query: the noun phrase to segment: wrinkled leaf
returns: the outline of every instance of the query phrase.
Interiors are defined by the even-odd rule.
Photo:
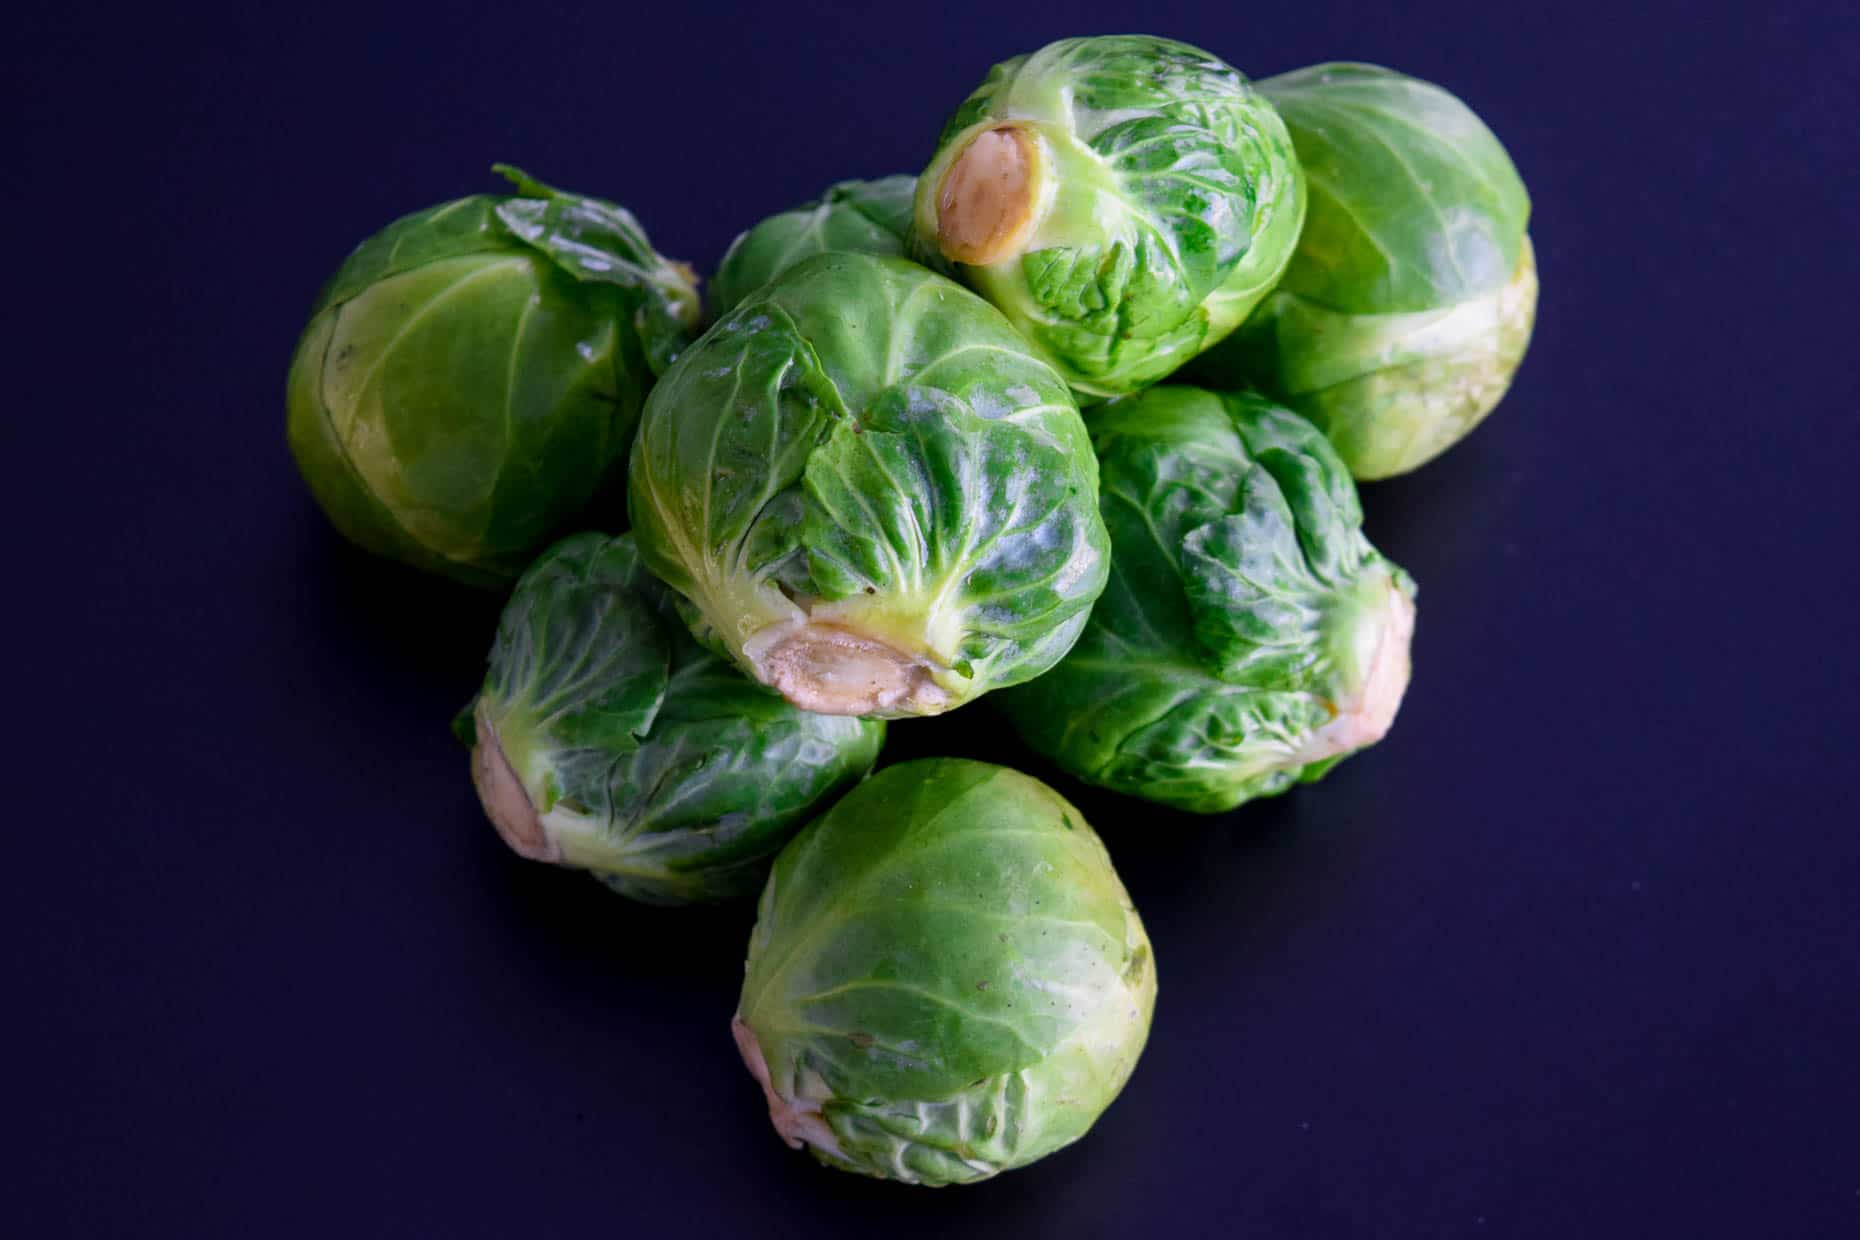
[[[539,847],[561,863],[582,867],[624,894],[656,904],[725,899],[755,889],[773,853],[802,822],[868,771],[882,742],[883,724],[802,713],[750,681],[691,639],[665,589],[645,572],[630,536],[582,534],[552,546],[519,582],[503,615],[469,739],[483,743],[487,726],[538,818]]]
[[[825,626],[878,642],[923,667],[946,697],[894,711],[925,714],[1039,673],[1069,645],[1105,578],[1104,533],[1095,509],[1096,469],[1084,428],[1065,386],[985,303],[948,281],[904,260],[834,253],[805,261],[725,315],[667,375],[650,402],[634,458],[630,501],[642,551],[655,572],[688,599],[694,630],[760,678],[770,677],[762,653],[772,639]]]
[[[1388,725],[1406,682],[1411,583],[1362,537],[1360,508],[1347,472],[1323,436],[1290,413],[1254,396],[1224,397],[1189,387],[1159,387],[1094,412],[1094,441],[1102,462],[1102,507],[1113,545],[1111,580],[1074,648],[1047,674],[996,699],[1028,743],[1076,776],[1116,790],[1189,810],[1216,813],[1329,770],[1338,754],[1369,744]]]
[[[1063,40],[998,65],[945,126],[936,156],[918,182],[913,247],[920,256],[939,253],[939,196],[945,175],[980,133],[1007,125],[1036,136],[1038,176],[1053,185],[1023,241],[1012,253],[958,271],[1001,309],[1085,398],[1128,393],[1160,378],[1231,331],[1272,286],[1291,254],[1304,212],[1303,181],[1287,135],[1272,106],[1233,67],[1190,45],[1137,35]]]

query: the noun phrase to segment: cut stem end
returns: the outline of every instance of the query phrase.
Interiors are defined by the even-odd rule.
[[[840,1152],[836,1137],[823,1119],[818,1101],[809,1099],[789,1099],[782,1096],[772,1083],[765,1058],[753,1032],[739,1014],[732,1017],[731,1028],[733,1037],[746,1067],[763,1089],[768,1103],[771,1121],[781,1138],[792,1148],[799,1149],[805,1143],[837,1156]]]
[[[1002,126],[977,134],[946,171],[937,193],[938,248],[950,260],[970,265],[989,265],[1020,252],[1032,227],[1034,212],[1034,173],[1038,152],[1033,137],[1018,127]]]
[[[561,860],[560,850],[549,836],[520,780],[503,752],[496,730],[480,707],[476,720],[476,740],[472,753],[472,777],[483,808],[501,837],[512,850],[527,859],[552,863]]]
[[[861,716],[879,713],[934,714],[947,700],[947,694],[936,684],[926,663],[877,640],[843,628],[815,623],[806,625],[776,643],[760,661],[764,680],[797,707],[820,714]]]
[[[1358,691],[1335,703],[1338,714],[1312,738],[1324,757],[1347,753],[1375,743],[1385,736],[1397,714],[1411,676],[1410,654],[1415,618],[1414,603],[1391,581],[1375,628],[1374,645],[1367,658]]]

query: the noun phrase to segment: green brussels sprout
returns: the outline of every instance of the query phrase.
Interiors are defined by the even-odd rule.
[[[1214,813],[1319,777],[1345,755],[1379,740],[1393,721],[1408,681],[1414,587],[1407,575],[1380,555],[1361,534],[1362,513],[1350,474],[1322,434],[1306,421],[1256,395],[1220,396],[1192,387],[1164,386],[1095,410],[1092,428],[1102,466],[1102,507],[1112,540],[1114,573],[1077,646],[1049,674],[996,699],[1030,745],[1082,780],[1181,809]]]
[[[985,302],[948,280],[904,259],[833,252],[808,259],[743,301],[670,367],[647,402],[632,458],[628,500],[641,552],[652,571],[683,594],[695,633],[801,708],[828,713],[894,717],[942,713],[992,688],[1028,680],[1053,664],[1074,641],[1107,576],[1107,539],[1096,507],[1097,470],[1083,422],[1065,385]]]
[[[775,852],[806,819],[870,771],[883,741],[884,723],[798,711],[693,641],[662,587],[644,571],[630,534],[611,539],[591,533],[573,535],[550,548],[520,579],[502,615],[484,687],[458,723],[462,738],[473,745],[472,772],[483,806],[506,843],[526,858],[583,868],[623,895],[658,905],[719,900],[754,892]]]
[[[1415,469],[1461,439],[1499,403],[1524,355],[1533,325],[1539,283],[1527,230],[1530,202],[1520,177],[1497,138],[1464,103],[1437,86],[1377,66],[1327,63],[1261,82],[1258,87],[1276,103],[1295,142],[1309,185],[1311,204],[1302,239],[1280,285],[1241,330],[1197,364],[1193,378],[1217,387],[1256,386],[1322,426],[1358,479],[1383,478]]]
[[[737,237],[723,257],[709,290],[712,313],[720,316],[804,258],[826,252],[855,252],[886,256],[904,256],[916,179],[908,175],[895,175],[871,181],[847,180],[832,185],[818,201],[769,217]]]
[[[1066,39],[999,64],[947,123],[934,158],[916,185],[913,245],[956,263],[962,277],[998,307],[1085,398],[1130,393],[1163,377],[1232,331],[1273,286],[1294,250],[1305,210],[1304,183],[1290,140],[1272,105],[1238,71],[1210,54],[1185,44],[1140,35]]]
[[[1154,1005],[1156,978],[1148,937],[1100,841],[1078,811],[1040,781],[1004,767],[935,757],[888,767],[859,787],[782,850],[761,897],[733,1032],[747,1068],[764,1088],[776,1132],[829,1165],[881,1178],[932,1185],[970,1182],[1031,1162],[1083,1136],[1126,1083],[1144,1046]]]
[[[559,192],[500,165],[519,190],[513,197],[477,195],[406,216],[361,244],[324,287],[294,354],[287,386],[288,440],[305,480],[338,531],[367,550],[483,587],[506,585],[620,466],[653,371],[667,365],[698,321],[699,303],[691,273],[654,252],[631,214],[613,204]]]

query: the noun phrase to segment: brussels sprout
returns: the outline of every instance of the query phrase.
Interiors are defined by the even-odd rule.
[[[656,254],[630,213],[612,204],[556,191],[500,166],[519,189],[513,197],[473,196],[404,217],[356,248],[322,292],[292,360],[287,392],[289,442],[304,478],[338,531],[373,552],[478,585],[499,587],[518,574],[548,537],[585,505],[619,464],[632,435],[652,369],[664,367],[695,326],[700,308],[690,272]]]
[[[1214,813],[1319,777],[1344,755],[1381,739],[1395,716],[1408,681],[1413,583],[1362,537],[1360,504],[1349,474],[1323,435],[1303,419],[1254,395],[1223,397],[1191,387],[1167,386],[1102,407],[1091,425],[1103,472],[1102,503],[1113,546],[1113,576],[1077,646],[1049,675],[997,699],[1029,744],[1081,779],[1182,809]]]
[[[742,300],[803,259],[826,252],[855,252],[886,256],[904,256],[916,178],[906,175],[895,175],[872,181],[849,180],[836,183],[816,202],[769,217],[738,236],[727,251],[710,285],[711,310],[717,315],[725,314]]]
[[[764,1089],[777,1133],[830,1165],[885,1179],[936,1185],[974,1181],[1033,1161],[1079,1138],[1113,1100],[1134,1068],[1149,1028],[1157,983],[1147,935],[1100,841],[1078,811],[1041,782],[1007,768],[966,760],[924,759],[887,768],[854,791],[783,850],[762,894],[733,1032],[744,1061]]]
[[[1500,142],[1469,108],[1438,86],[1369,65],[1328,63],[1259,83],[1286,121],[1308,180],[1312,204],[1301,242],[1280,286],[1238,333],[1201,361],[1193,375],[1218,387],[1253,384],[1322,426],[1358,479],[1397,475],[1427,462],[1467,434],[1500,401],[1523,357],[1533,325],[1538,283],[1527,227],[1530,205],[1525,188]]]
[[[1205,51],[1176,42],[1139,36],[1066,39],[998,65],[948,122],[933,161],[919,179],[914,210],[914,246],[956,262],[962,277],[998,307],[1084,397],[1126,394],[1165,376],[1234,329],[1275,283],[1295,246],[1304,212],[1304,184],[1290,140],[1273,107],[1233,68]]]
[[[631,463],[628,505],[648,567],[688,598],[693,631],[799,707],[828,713],[896,716],[938,714],[988,690],[1037,676],[1071,646],[1105,580],[1107,542],[1096,504],[1097,471],[1085,429],[1066,386],[985,302],[940,276],[902,259],[833,252],[808,259],[739,304],[673,365],[648,399]]]
[[[693,642],[661,586],[644,571],[630,535],[612,539],[591,533],[572,536],[549,549],[521,578],[503,612],[484,687],[461,721],[461,734],[473,744],[472,773],[487,815],[511,848],[526,857],[586,869],[618,892],[643,901],[666,904],[725,899],[755,890],[771,856],[804,820],[871,769],[883,740],[883,723],[810,714],[790,706]]]

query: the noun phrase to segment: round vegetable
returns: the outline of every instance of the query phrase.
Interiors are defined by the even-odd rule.
[[[882,1178],[934,1185],[975,1181],[1038,1159],[1080,1137],[1119,1093],[1143,1048],[1153,1010],[1156,980],[1147,936],[1101,843],[1076,810],[1041,782],[1007,768],[956,759],[924,759],[891,767],[870,778],[783,850],[762,895],[733,1032],[747,1067],[765,1089],[774,1126],[784,1139],[830,1165]]]
[[[1372,65],[1328,63],[1263,81],[1259,88],[1276,103],[1296,144],[1310,187],[1311,205],[1302,240],[1279,288],[1237,334],[1199,363],[1194,376],[1216,386],[1255,385],[1324,427],[1356,477],[1370,479],[1400,474],[1428,461],[1469,433],[1501,400],[1527,349],[1539,288],[1527,227],[1531,203],[1517,172],[1499,141],[1469,108],[1440,87]]]
[[[289,442],[305,481],[341,533],[370,551],[481,586],[501,586],[517,575],[546,540],[587,503],[625,454],[653,368],[667,364],[698,320],[698,299],[690,272],[656,254],[630,214],[612,204],[555,191],[507,168],[518,194],[466,198],[405,217],[366,241],[345,261],[319,297],[291,364],[287,393]]]
[[[1304,211],[1304,185],[1290,140],[1271,104],[1235,69],[1197,47],[1143,36],[1066,39],[998,65],[945,126],[936,155],[918,182],[914,213],[915,245],[956,263],[962,277],[998,307],[1085,398],[1130,393],[1163,377],[1234,329],[1276,282],[1296,243]]]
[[[1408,682],[1413,583],[1362,537],[1360,504],[1349,474],[1323,435],[1303,419],[1256,396],[1221,397],[1195,388],[1167,385],[1095,411],[1092,427],[1103,470],[1102,506],[1112,539],[1115,574],[1078,645],[1049,675],[997,698],[1028,744],[1083,780],[1182,809],[1214,813],[1319,777],[1345,755],[1379,740],[1391,724]]]
[[[727,251],[708,289],[714,315],[725,314],[743,299],[803,259],[826,252],[855,252],[886,256],[904,256],[915,178],[907,175],[895,175],[872,181],[848,180],[833,184],[818,201],[769,217],[738,236]]]
[[[631,464],[629,504],[641,551],[652,570],[688,598],[694,631],[799,706],[814,711],[891,717],[942,713],[988,690],[1037,676],[1070,648],[1107,576],[1106,537],[1096,504],[1097,471],[1083,423],[1065,385],[985,302],[940,276],[904,260],[835,253],[803,261],[717,322],[666,374],[647,402]]]
[[[767,870],[768,860],[802,822],[863,776],[876,759],[885,732],[883,723],[810,714],[788,705],[694,643],[660,585],[643,570],[630,535],[608,539],[592,533],[572,536],[550,548],[520,580],[503,612],[484,688],[460,720],[460,732],[473,747],[472,772],[485,810],[507,843],[524,857],[586,869],[618,892],[652,904],[721,900],[753,892]]]

